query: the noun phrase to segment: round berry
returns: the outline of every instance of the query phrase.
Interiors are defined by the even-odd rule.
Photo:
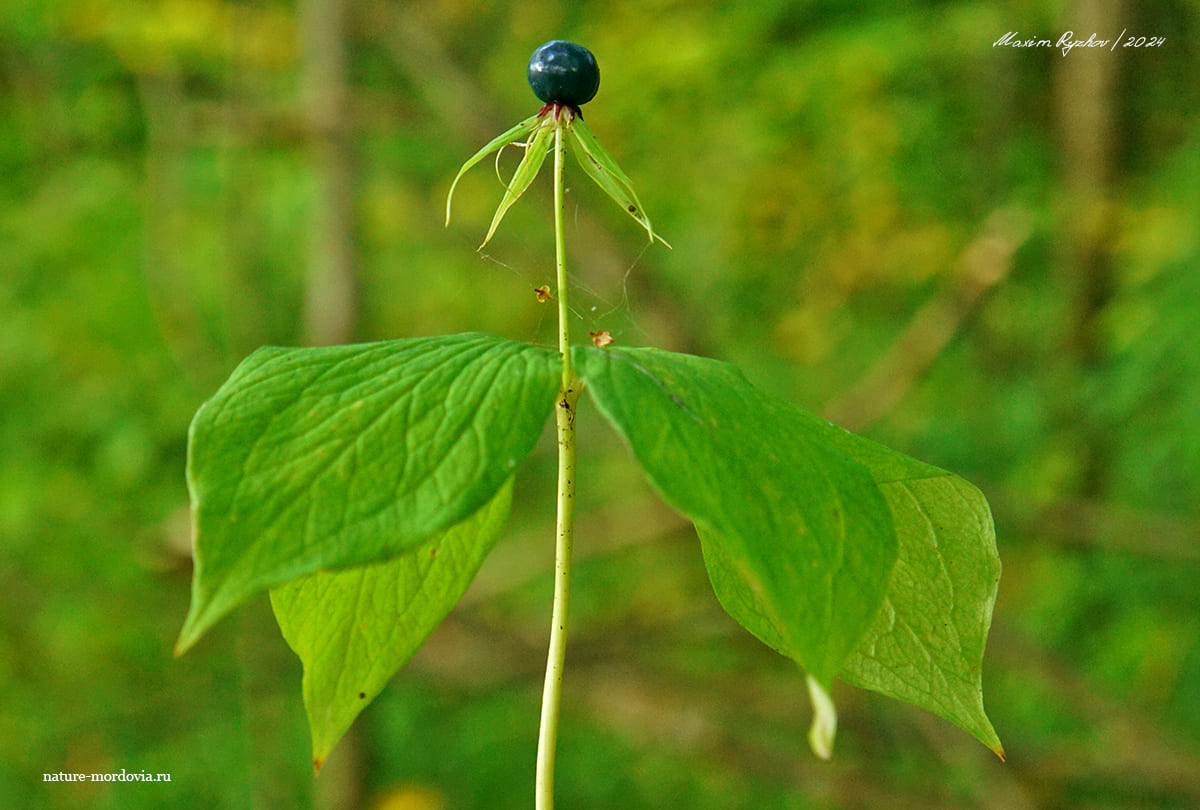
[[[528,70],[528,81],[536,96],[546,104],[554,103],[577,107],[591,100],[598,90],[600,79],[598,66],[593,54],[582,46],[565,40],[553,40],[536,49],[530,59]]]

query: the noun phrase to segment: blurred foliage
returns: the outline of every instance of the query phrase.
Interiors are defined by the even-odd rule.
[[[988,707],[1010,755],[1006,766],[951,726],[880,698],[841,689],[842,730],[832,766],[808,757],[803,679],[723,616],[704,580],[696,540],[648,494],[612,435],[584,423],[578,597],[559,765],[560,803],[580,807],[1197,807],[1200,766],[1200,355],[1194,335],[1200,316],[1200,14],[1183,0],[1129,4],[1110,28],[1167,38],[1163,48],[1117,51],[1115,154],[1096,210],[1075,206],[1064,182],[1072,167],[1055,86],[1064,59],[1056,50],[992,47],[1007,30],[1051,37],[1077,27],[1066,4],[951,2],[577,3],[366,0],[353,5],[348,36],[362,340],[477,329],[551,343],[553,314],[531,292],[553,275],[548,188],[535,186],[483,254],[476,253],[501,187],[485,170],[463,180],[451,229],[442,227],[443,195],[458,164],[489,138],[536,108],[523,76],[528,53],[548,38],[574,38],[597,53],[603,81],[587,121],[636,183],[648,212],[675,250],[657,248],[584,181],[568,194],[578,333],[607,328],[619,342],[689,351],[738,362],[755,382],[830,416],[858,413],[861,432],[978,482],[994,503],[1005,573],[984,677]],[[297,4],[276,0],[10,0],[0,5],[0,690],[0,805],[19,807],[526,807],[530,796],[550,588],[553,449],[548,441],[519,479],[514,524],[464,604],[371,709],[316,783],[311,781],[297,663],[274,628],[264,600],[223,623],[199,649],[176,661],[169,652],[186,610],[190,570],[183,466],[188,420],[241,358],[262,343],[298,343],[316,183],[304,110]],[[1093,213],[1106,223],[1094,245],[1102,270],[1100,294],[1084,301],[1073,289],[1072,242]],[[907,336],[949,322],[945,338],[884,397],[864,382],[905,369]],[[42,784],[43,772],[169,771],[171,784]],[[999,221],[1012,256],[982,282],[968,272]]]

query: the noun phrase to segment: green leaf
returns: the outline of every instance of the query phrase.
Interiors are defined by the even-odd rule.
[[[448,192],[446,208],[446,225],[450,223],[452,198],[456,187],[461,178],[473,167],[488,155],[502,148],[527,136],[538,125],[540,116],[535,115],[520,122],[488,143],[464,163],[456,175]]]
[[[981,667],[1001,570],[990,509],[982,493],[964,479],[829,424],[823,429],[826,440],[866,466],[890,506],[899,542],[899,555],[882,609],[861,645],[847,660],[840,677],[850,683],[917,705],[957,724],[1003,758],[1003,748],[983,708],[981,682]]]
[[[651,241],[657,239],[665,245],[671,247],[662,237],[656,234],[633,187],[632,182],[601,144],[581,117],[576,115],[569,126],[570,142],[577,159],[584,170],[618,205],[645,228]]]
[[[866,467],[824,439],[827,422],[753,388],[736,368],[716,361],[653,349],[588,349],[575,350],[575,365],[598,407],[628,443],[647,476],[666,501],[696,524],[712,584],[724,608],[753,634],[806,669],[826,688],[872,625],[884,597],[898,549],[889,509]]]
[[[859,649],[848,659],[840,677],[853,684],[917,705],[959,725],[1004,759],[1003,747],[985,712],[982,698],[981,667],[1001,570],[989,508],[980,491],[961,479],[948,474],[933,478],[882,483],[881,488],[892,507],[900,543],[900,554],[880,616]]]
[[[317,770],[359,714],[415,652],[460,599],[492,547],[507,516],[512,494],[511,477],[496,496],[476,514],[413,550],[380,563],[312,575],[271,589],[271,603],[284,637],[304,663],[303,694],[313,740],[314,765]]]
[[[487,244],[494,234],[507,211],[527,189],[537,175],[554,142],[554,132],[555,126],[552,119],[546,118],[533,132],[533,137],[525,147],[525,153],[517,167],[501,201],[498,206],[482,246]]]
[[[675,355],[668,366],[654,350],[610,349],[604,374],[598,374],[592,357],[602,352],[577,352],[577,363],[602,411],[626,434],[621,424],[637,419],[638,409],[613,396],[611,377],[630,378],[620,384],[631,388],[634,380],[629,368],[644,376],[642,414],[674,406],[676,418],[663,427],[659,443],[669,447],[694,430],[679,414],[702,415],[682,376],[671,377],[667,370],[684,366],[711,385],[724,387],[735,401],[727,413],[750,410],[770,414],[773,425],[765,426],[747,414],[733,419],[735,433],[743,436],[747,429],[783,436],[799,430],[810,444],[847,457],[866,470],[879,497],[885,501],[898,546],[895,565],[875,621],[846,656],[838,676],[852,683],[916,705],[954,722],[1003,757],[1001,744],[982,706],[981,665],[1001,570],[990,511],[980,491],[961,478],[896,452],[777,401],[752,390],[738,372],[723,364]],[[739,547],[716,536],[712,528],[675,503],[663,484],[655,481],[671,503],[696,521],[710,575],[724,607],[765,643],[797,661],[818,677],[817,687],[827,682],[802,659],[766,589],[757,584]],[[741,456],[759,451],[772,470],[790,469],[795,462],[779,452],[780,445],[750,436],[742,446],[723,445],[733,463],[711,461],[714,471],[724,466],[723,475],[770,478]],[[832,738],[832,705],[814,718],[815,750],[827,751]],[[638,449],[640,443],[654,443],[654,435],[639,432],[637,439],[626,436],[644,467],[643,456],[664,455],[661,448]],[[709,493],[741,491],[740,484],[724,490],[718,481],[703,485]],[[796,539],[784,538],[774,553],[782,563],[782,546],[795,545]],[[879,502],[855,504],[853,491],[845,499],[852,509]],[[678,457],[674,463],[694,466],[694,462]],[[797,579],[792,587],[814,587]],[[649,404],[658,388],[657,405]]]
[[[195,548],[192,605],[176,649],[186,651],[213,623],[254,592],[317,571],[380,561],[407,551],[472,515],[491,499],[533,447],[553,406],[560,379],[556,352],[476,333],[335,347],[259,350],[244,361],[193,420],[189,436],[188,481],[192,502]]]

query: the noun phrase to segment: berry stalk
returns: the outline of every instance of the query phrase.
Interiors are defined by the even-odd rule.
[[[554,215],[559,317],[559,344],[562,357],[562,387],[555,411],[558,446],[558,488],[556,534],[555,584],[547,667],[544,686],[535,781],[535,810],[552,810],[554,802],[554,769],[567,637],[573,540],[576,452],[575,409],[580,391],[574,381],[570,352],[566,273],[563,189],[563,126],[566,122],[557,115],[571,115],[567,110],[555,110]]]

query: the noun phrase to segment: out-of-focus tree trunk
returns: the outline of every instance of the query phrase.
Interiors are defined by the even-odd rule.
[[[1069,320],[1062,331],[1064,361],[1072,364],[1079,383],[1103,360],[1104,348],[1100,326],[1103,309],[1111,295],[1112,277],[1110,236],[1115,232],[1114,182],[1118,173],[1116,162],[1120,144],[1118,90],[1121,49],[1076,47],[1056,61],[1055,88],[1063,190],[1059,221],[1059,287],[1069,298]],[[1072,0],[1064,10],[1061,31],[1074,31],[1074,39],[1113,39],[1124,29],[1123,0]],[[1062,415],[1070,429],[1083,431],[1078,438],[1083,453],[1079,494],[1094,497],[1104,490],[1105,438],[1098,426],[1080,418],[1078,413]],[[1077,395],[1083,389],[1072,385]]]
[[[312,208],[311,244],[309,249],[304,306],[304,335],[307,342],[316,346],[349,342],[353,336],[358,306],[354,217],[354,167],[345,40],[349,0],[302,0],[298,7],[302,46],[302,76],[305,108],[317,191]]]
[[[298,8],[302,53],[302,86],[316,196],[312,203],[303,318],[304,338],[309,345],[345,344],[353,340],[358,312],[358,291],[355,216],[355,161],[345,38],[350,0],[301,0]],[[350,807],[359,805],[362,792],[362,761],[357,729],[351,728],[318,780],[314,804],[320,808]]]

